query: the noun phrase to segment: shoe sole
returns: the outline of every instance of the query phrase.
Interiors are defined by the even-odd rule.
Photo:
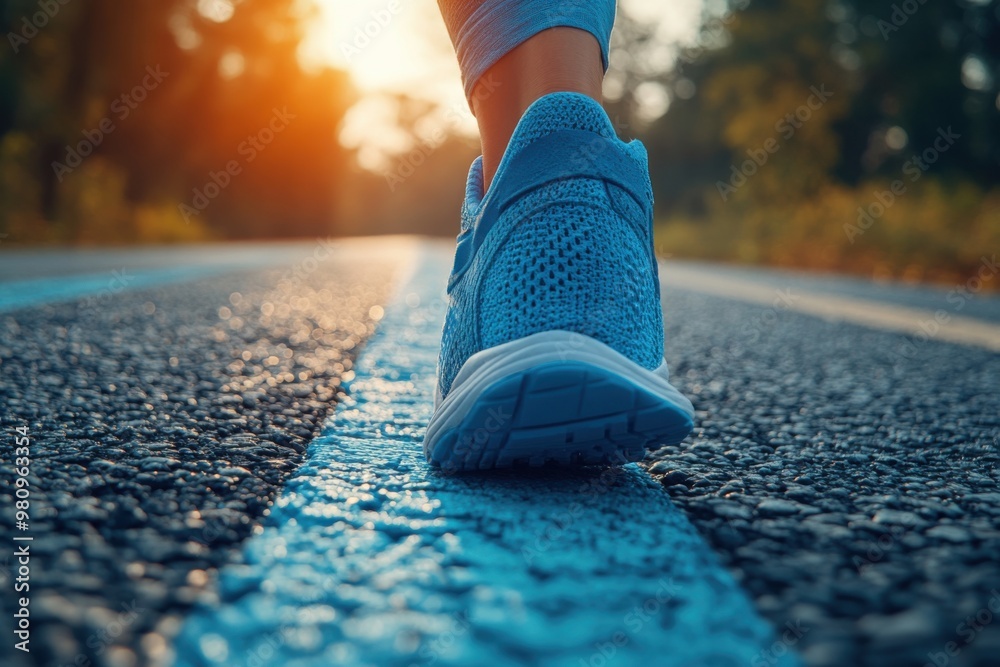
[[[584,335],[566,331],[547,331],[476,353],[463,365],[446,400],[438,400],[425,437],[424,450],[430,464],[452,472],[513,467],[537,467],[552,463],[567,466],[621,464],[641,460],[648,449],[681,442],[693,429],[693,406],[669,381],[665,363],[654,371],[647,370],[601,342]]]

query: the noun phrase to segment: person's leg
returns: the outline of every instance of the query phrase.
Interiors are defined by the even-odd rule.
[[[664,331],[653,237],[652,193],[646,151],[639,141],[622,142],[599,99],[614,11],[614,0],[440,0],[457,50],[467,93],[482,130],[484,153],[470,168],[445,316],[434,411],[425,433],[424,450],[430,464],[454,471],[555,463],[573,465],[619,463],[641,459],[647,449],[680,442],[693,428],[693,405],[671,385],[663,357]]]
[[[529,106],[544,95],[556,92],[577,92],[601,102],[601,86],[607,63],[610,35],[615,15],[615,0],[438,0],[458,56],[466,92],[479,125],[482,143],[484,187],[489,186],[517,123]]]

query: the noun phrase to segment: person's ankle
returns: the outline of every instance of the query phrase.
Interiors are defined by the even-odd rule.
[[[471,99],[473,110],[479,125],[483,149],[484,189],[488,189],[517,123],[528,107],[539,98],[555,92],[574,92],[584,94],[602,103],[603,63],[599,43],[589,32],[573,28],[558,27],[540,32],[513,49],[485,73],[473,88]]]

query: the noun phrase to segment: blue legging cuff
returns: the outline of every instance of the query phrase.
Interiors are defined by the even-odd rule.
[[[466,96],[470,98],[475,84],[484,73],[502,57],[527,39],[544,30],[555,27],[570,27],[584,30],[594,35],[600,46],[605,70],[607,69],[610,38],[615,16],[616,0],[438,0],[446,24],[458,57]]]

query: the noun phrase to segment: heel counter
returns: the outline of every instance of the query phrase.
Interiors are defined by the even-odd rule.
[[[631,197],[623,201],[599,181],[576,180],[569,189],[588,191],[569,193],[539,193],[547,203],[529,215],[514,221],[495,253],[480,290],[480,329],[484,349],[543,331],[564,330],[584,334],[606,344],[643,367],[654,370],[663,358],[663,329],[658,282],[647,217]]]

